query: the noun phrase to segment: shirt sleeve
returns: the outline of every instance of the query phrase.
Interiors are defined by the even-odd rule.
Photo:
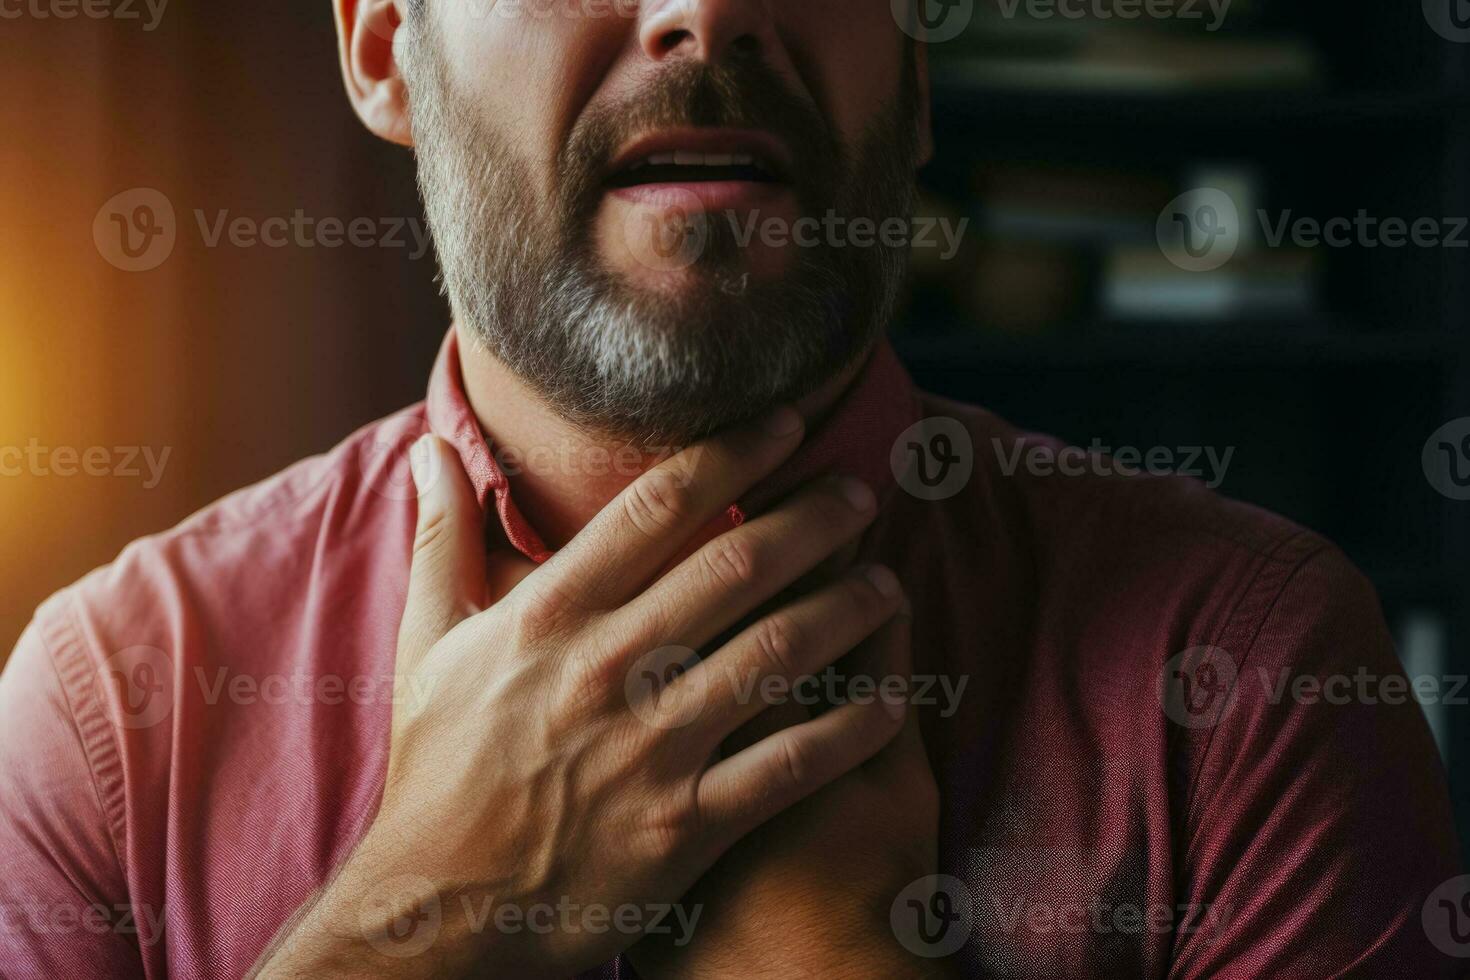
[[[139,951],[140,935],[148,936],[148,923],[162,918],[131,907],[116,851],[93,779],[92,768],[63,686],[35,623],[24,633],[0,677],[0,960],[6,980],[50,980],[54,978],[131,978],[145,975]]]
[[[1430,894],[1462,873],[1444,770],[1421,709],[1409,689],[1372,588],[1338,550],[1328,547],[1304,561],[1270,600],[1235,664],[1234,693],[1211,730],[1188,805],[1188,838],[1181,858],[1191,927],[1177,933],[1173,974],[1177,978],[1342,977],[1458,977],[1470,961],[1451,957],[1437,947],[1423,913]]]

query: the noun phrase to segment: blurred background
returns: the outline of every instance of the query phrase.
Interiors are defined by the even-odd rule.
[[[1455,686],[1470,672],[1470,227],[1470,13],[1459,0],[1412,0],[1357,9],[1318,0],[959,0],[932,29],[938,158],[925,174],[924,215],[963,233],[958,246],[917,249],[915,295],[895,342],[921,384],[1082,445],[1232,451],[1220,490],[1282,513],[1335,539],[1377,584],[1409,674],[1437,678],[1439,697],[1425,707],[1450,767],[1463,838],[1470,836],[1470,689]],[[167,527],[215,498],[333,445],[358,426],[418,399],[446,324],[407,153],[377,143],[360,128],[341,92],[329,2],[264,0],[249,5],[145,0],[27,0],[0,8],[0,134],[0,661],[44,597],[112,557],[129,539]],[[235,219],[314,223],[313,247],[230,241]],[[367,218],[372,232],[329,248],[325,223]]]

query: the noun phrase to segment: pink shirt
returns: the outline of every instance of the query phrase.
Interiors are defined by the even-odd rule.
[[[1438,950],[1425,900],[1461,871],[1442,771],[1418,706],[1280,697],[1279,678],[1402,677],[1372,590],[1337,550],[1316,535],[1178,478],[1048,474],[1008,465],[1017,446],[1058,448],[976,409],[919,395],[886,346],[793,463],[730,514],[734,521],[822,471],[850,471],[879,488],[884,512],[865,540],[865,556],[894,566],[915,598],[917,671],[967,685],[952,699],[935,686],[921,720],[943,796],[941,868],[965,887],[974,921],[958,956],[971,976],[1207,977],[1450,976],[1458,962]],[[238,977],[361,837],[379,802],[387,755],[397,627],[403,606],[416,503],[403,451],[428,427],[456,446],[498,533],[533,558],[546,549],[521,515],[466,403],[452,330],[423,403],[359,431],[335,449],[209,507],[170,531],[144,539],[40,608],[0,680],[0,970],[6,978]],[[917,420],[953,418],[973,445],[973,474],[952,497],[900,488],[889,462],[895,442]],[[1159,697],[1172,678],[1196,684],[1177,701]]]

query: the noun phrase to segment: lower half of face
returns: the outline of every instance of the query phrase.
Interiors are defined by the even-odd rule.
[[[623,103],[587,107],[556,166],[554,201],[541,199],[548,182],[457,90],[425,41],[405,67],[413,101],[421,183],[451,302],[460,321],[569,421],[654,446],[687,441],[814,390],[869,349],[888,324],[901,295],[907,261],[906,232],[914,198],[916,82],[910,70],[888,104],[878,108],[861,138],[845,144],[811,104],[802,102],[760,63],[675,66]]]

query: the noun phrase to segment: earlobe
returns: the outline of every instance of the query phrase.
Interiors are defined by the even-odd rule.
[[[413,145],[407,94],[396,56],[395,44],[404,19],[403,0],[335,0],[342,71],[348,96],[356,113],[369,130],[383,139],[406,146]]]

